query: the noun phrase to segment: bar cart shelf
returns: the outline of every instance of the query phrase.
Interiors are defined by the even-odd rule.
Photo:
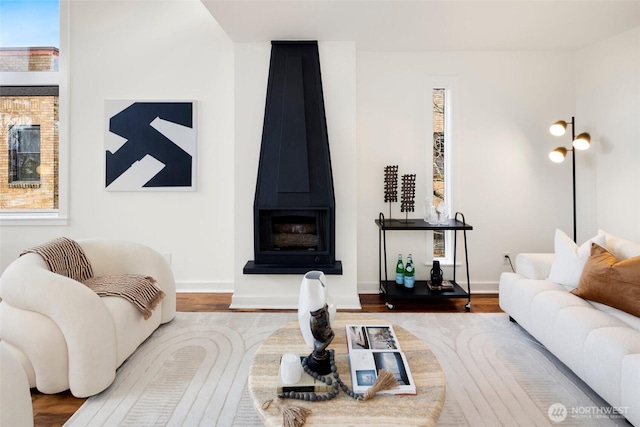
[[[387,308],[393,309],[393,302],[401,301],[406,302],[414,302],[435,299],[466,298],[465,311],[471,311],[471,288],[469,276],[467,242],[466,233],[474,228],[465,221],[464,214],[457,212],[454,218],[443,224],[430,224],[421,219],[385,219],[383,213],[379,213],[379,219],[375,220],[379,230],[379,292],[385,296]],[[386,240],[386,233],[394,231],[438,231],[441,230],[454,230],[453,279],[448,281],[453,282],[454,290],[430,290],[427,280],[416,280],[414,289],[407,289],[401,285],[397,285],[395,280],[388,280]],[[466,276],[467,282],[466,291],[456,281],[457,234],[460,230],[463,234]]]

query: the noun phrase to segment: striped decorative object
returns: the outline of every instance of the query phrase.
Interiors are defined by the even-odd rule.
[[[93,276],[92,268],[82,249],[78,243],[65,237],[60,237],[38,246],[30,248],[22,252],[20,256],[29,253],[35,253],[41,256],[45,261],[52,272],[65,276],[77,281],[82,282]]]
[[[134,304],[143,315],[145,319],[148,319],[157,305],[165,296],[164,292],[155,285],[156,280],[151,277],[140,275],[127,274],[125,275],[120,275],[93,277],[82,282],[100,296],[118,296],[124,298]]]

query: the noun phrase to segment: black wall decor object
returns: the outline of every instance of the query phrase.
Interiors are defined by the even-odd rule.
[[[398,165],[390,165],[384,167],[384,179],[385,183],[384,192],[384,201],[389,203],[389,219],[391,219],[391,202],[397,202],[398,174]]]
[[[313,41],[273,41],[271,54],[259,165],[254,203],[254,252],[255,260],[247,262],[243,270],[244,274],[300,274],[312,270],[319,270],[329,274],[342,274],[342,263],[335,260],[335,206],[334,191],[317,42]]]
[[[401,197],[401,212],[406,212],[406,220],[408,220],[408,212],[414,212],[415,200],[415,186],[416,174],[406,174],[402,176]]]

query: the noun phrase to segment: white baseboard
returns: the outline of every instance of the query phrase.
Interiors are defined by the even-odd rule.
[[[263,308],[278,309],[297,309],[297,297],[289,301],[283,301],[282,297],[269,295],[256,295],[249,297],[241,297],[233,296],[230,308],[237,309],[259,309]],[[230,282],[196,281],[178,281],[176,284],[176,292],[181,293],[234,293],[234,284]],[[472,282],[471,294],[498,294],[498,282]],[[358,285],[358,294],[375,294],[379,293],[378,282],[360,282]],[[352,300],[338,301],[336,297],[336,302],[342,309],[361,309],[359,301],[350,301]],[[461,283],[462,288],[466,288],[466,284]]]
[[[261,295],[243,296],[233,295],[230,309],[290,309],[297,310],[298,306],[298,295],[287,298],[269,295]],[[334,296],[335,305],[341,309],[350,309],[359,310],[362,308],[360,304],[359,298],[353,298]]]
[[[234,285],[233,282],[192,281],[191,281],[176,281],[176,292],[187,293],[233,293],[234,289]]]

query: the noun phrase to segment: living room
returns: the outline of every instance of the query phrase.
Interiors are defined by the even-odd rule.
[[[383,197],[383,168],[399,164],[400,173],[417,173],[415,217],[420,217],[427,190],[427,117],[432,107],[426,94],[430,85],[444,82],[454,90],[452,210],[462,212],[474,229],[469,234],[469,268],[473,293],[497,293],[505,253],[553,252],[555,228],[572,235],[572,165],[551,163],[546,155],[557,146],[570,147],[570,137],[555,138],[547,131],[553,122],[575,118],[577,131],[591,133],[591,149],[576,154],[577,243],[583,243],[601,229],[631,241],[640,242],[640,120],[640,10],[636,1],[504,2],[425,2],[336,2],[334,11],[323,2],[227,2],[195,1],[77,1],[63,8],[61,55],[68,55],[67,112],[65,138],[61,138],[61,220],[1,218],[0,271],[4,271],[23,249],[62,235],[76,239],[107,237],[141,242],[168,256],[178,292],[233,292],[232,309],[296,308],[300,276],[243,275],[243,265],[253,257],[253,204],[262,129],[271,40],[318,39],[336,202],[336,255],[343,263],[343,275],[329,275],[326,283],[339,308],[359,309],[359,295],[378,293],[378,213],[389,211]],[[196,106],[197,152],[196,192],[105,192],[104,175],[105,100],[193,100]],[[389,253],[418,254],[416,275],[426,277],[430,266],[423,235],[411,235],[390,244]],[[430,16],[426,29],[438,28],[437,37],[420,26],[419,17]],[[404,34],[398,16],[414,16]],[[393,215],[402,216],[396,203]]]
[[[632,187],[638,180],[638,51],[638,22],[629,2],[607,2],[603,9],[612,15],[605,25],[596,20],[572,46],[534,41],[547,31],[542,22],[520,49],[514,46],[518,37],[512,36],[486,48],[472,44],[473,36],[441,37],[442,49],[404,51],[399,46],[361,49],[356,41],[319,40],[320,53],[337,207],[336,257],[343,261],[344,275],[332,276],[328,286],[344,308],[358,307],[358,293],[377,292],[377,229],[373,220],[388,209],[383,198],[383,166],[399,164],[400,173],[417,173],[415,216],[420,217],[426,190],[425,118],[429,107],[424,93],[429,79],[445,76],[457,80],[454,133],[452,210],[462,212],[475,229],[469,234],[469,263],[474,292],[495,292],[505,253],[551,251],[556,227],[570,234],[572,223],[571,166],[551,163],[546,154],[557,146],[568,146],[567,137],[557,139],[548,133],[549,124],[575,116],[577,130],[592,133],[592,150],[577,153],[577,240],[582,243],[600,228],[635,241],[639,239],[640,194]],[[8,226],[10,220],[3,220],[1,260],[3,270],[24,248],[57,236],[125,238],[141,242],[169,255],[179,291],[234,291],[234,307],[294,307],[297,278],[242,275],[242,265],[253,257],[252,214],[271,39],[314,38],[315,25],[307,25],[308,33],[297,35],[284,28],[257,41],[232,40],[208,9],[209,3],[189,2],[71,2],[69,10],[69,90],[68,143],[62,148],[61,202],[64,225]],[[104,101],[111,99],[196,101],[198,145],[197,192],[143,194],[104,191],[103,179]],[[602,13],[593,2],[562,4],[563,17],[552,20],[555,28],[573,34],[574,18],[585,7],[584,18]],[[424,238],[404,239],[397,252],[424,254]],[[212,2],[210,9],[222,8],[221,16],[232,15],[233,7],[225,2]],[[610,32],[600,40],[592,40],[592,34],[606,26]],[[230,17],[230,27],[242,34],[241,20]],[[423,256],[418,274],[425,274],[430,261]]]

